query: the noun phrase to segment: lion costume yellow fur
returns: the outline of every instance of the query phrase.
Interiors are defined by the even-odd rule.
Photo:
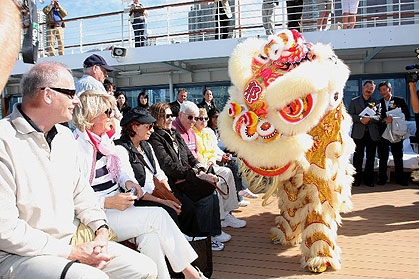
[[[349,76],[349,69],[342,61],[338,59],[329,45],[307,43],[300,33],[294,30],[284,30],[266,40],[256,38],[248,39],[237,46],[229,60],[229,74],[233,85],[229,89],[230,99],[220,115],[219,127],[221,140],[228,149],[236,153],[243,163],[241,168],[243,177],[248,181],[249,188],[257,192],[265,192],[264,203],[272,196],[277,197],[280,214],[276,219],[276,227],[271,229],[273,243],[290,244],[301,243],[302,265],[313,272],[324,272],[329,265],[334,269],[340,269],[340,249],[336,243],[337,227],[341,222],[340,213],[350,211],[352,205],[350,200],[354,169],[350,163],[350,156],[354,149],[354,144],[349,135],[351,120],[342,103],[343,89]]]

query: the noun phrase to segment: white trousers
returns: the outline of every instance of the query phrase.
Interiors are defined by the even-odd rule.
[[[219,199],[220,214],[220,218],[222,221],[229,212],[238,208],[238,202],[234,178],[232,171],[229,168],[216,165],[213,165],[215,173],[225,179],[228,185],[226,185],[222,179],[216,185],[222,189],[227,194],[227,186],[229,190],[228,195],[222,195],[217,191]]]
[[[65,279],[129,279],[136,278],[141,279],[152,279],[157,278],[157,268],[155,263],[148,257],[140,253],[115,242],[109,242],[108,249],[109,254],[116,256],[101,270],[85,264],[75,263],[68,269]],[[24,257],[16,255],[8,255],[0,259],[0,278],[5,279],[22,279],[26,278],[35,279],[58,279],[69,260],[62,257],[52,256],[44,256]]]
[[[105,210],[110,226],[116,233],[120,241],[134,238],[140,252],[149,257],[157,264],[158,274],[158,279],[170,279],[170,277],[165,260],[166,255],[172,268],[176,272],[180,272],[198,257],[196,253],[177,226],[164,209],[159,207],[137,207],[133,206],[123,211],[115,209],[107,209]]]

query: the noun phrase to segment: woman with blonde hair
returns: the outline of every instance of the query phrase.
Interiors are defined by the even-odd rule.
[[[128,176],[120,167],[121,163],[117,155],[115,146],[106,133],[111,129],[111,118],[114,112],[115,100],[112,96],[95,91],[86,91],[80,95],[80,105],[75,107],[73,115],[73,123],[76,128],[74,132],[75,138],[79,145],[82,162],[82,171],[99,198],[102,207],[105,211],[110,225],[117,235],[119,241],[130,240],[134,242],[138,250],[156,262],[158,270],[158,278],[171,279],[165,260],[165,255],[175,272],[182,272],[186,278],[206,278],[203,274],[194,268],[190,263],[196,259],[197,255],[179,229],[164,209],[157,207],[134,207],[134,200],[143,199],[145,194],[135,179]],[[122,188],[125,193],[120,190]]]

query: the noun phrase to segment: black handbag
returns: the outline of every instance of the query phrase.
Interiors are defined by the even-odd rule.
[[[211,237],[209,236],[204,239],[197,240],[193,240],[189,242],[194,249],[198,255],[198,257],[192,264],[193,266],[197,266],[206,277],[209,278],[212,276],[213,270],[212,248],[211,243]]]
[[[195,240],[189,241],[190,244],[198,255],[197,259],[190,264],[193,266],[198,267],[203,274],[208,278],[212,277],[213,269],[212,249],[211,246],[211,237],[209,236],[204,239]],[[170,274],[172,278],[184,278],[183,273],[175,273],[166,259],[167,264]]]
[[[187,195],[192,201],[197,201],[212,194],[215,190],[215,186],[211,183],[201,179],[195,173],[194,169],[191,168],[187,170],[186,179],[175,183],[175,187],[176,187],[181,191]]]

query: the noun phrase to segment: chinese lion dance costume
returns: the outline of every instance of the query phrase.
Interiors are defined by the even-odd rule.
[[[250,38],[238,45],[229,59],[229,73],[232,85],[229,89],[230,98],[220,115],[219,128],[221,140],[229,150],[235,152],[241,160],[242,176],[247,180],[249,188],[257,192],[264,192],[264,205],[273,196],[277,197],[280,214],[275,220],[276,226],[270,230],[273,243],[296,245],[301,242],[302,266],[313,272],[320,273],[330,267],[336,270],[340,269],[340,249],[336,242],[337,228],[341,223],[340,213],[351,211],[352,205],[350,198],[354,169],[349,161],[355,146],[349,135],[352,122],[342,102],[344,86],[349,76],[349,69],[342,61],[338,59],[330,46],[318,43],[314,44],[306,42],[300,33],[294,30],[284,30],[277,34],[269,36],[268,40]]]

